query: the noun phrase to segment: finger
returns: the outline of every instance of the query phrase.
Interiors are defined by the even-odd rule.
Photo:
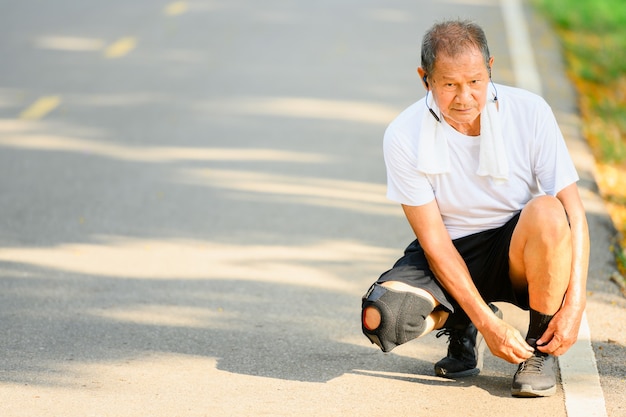
[[[537,344],[538,349],[543,352],[551,354],[556,355],[556,351],[557,352],[563,348],[567,349],[564,338],[558,334],[554,333],[551,339],[547,344],[543,345]]]
[[[571,347],[574,344],[564,341],[555,351],[553,354],[556,356],[558,356],[562,355],[568,351]]]
[[[555,336],[552,341],[552,342],[544,346],[538,346],[538,349],[542,352],[554,355],[559,356],[563,354],[568,351],[571,346],[573,345],[574,341],[566,340]]]
[[[502,359],[510,363],[514,364],[518,364],[526,360],[527,359],[522,358],[515,354],[507,354],[501,353],[503,354],[495,355]]]
[[[516,343],[512,346],[511,353],[509,357],[508,361],[512,363],[518,364],[526,360],[532,356],[534,352],[534,348],[533,348],[526,343],[524,339],[520,337],[520,338],[515,340]]]
[[[538,344],[537,349],[543,353],[552,354],[554,355],[556,351],[560,346],[555,343],[552,342],[545,345],[540,346]]]
[[[518,354],[518,350],[513,346],[509,346],[501,350],[492,350],[493,355],[510,363],[517,364],[525,360],[523,350],[522,351],[522,355]]]
[[[526,340],[522,339],[521,341],[521,345],[526,353],[532,355],[532,353],[534,353],[535,348],[527,343]]]
[[[517,355],[519,356],[527,358],[531,356],[534,351],[534,348],[528,344],[524,338],[518,332],[515,339],[517,343],[517,350],[519,354]]]
[[[520,354],[514,354],[509,357],[510,358],[504,358],[509,362],[514,364],[518,364],[528,359],[532,356],[532,353],[529,353],[525,351]]]
[[[520,359],[518,363],[526,360],[533,356],[534,352],[534,349],[529,350],[524,350],[517,355]]]
[[[536,342],[537,346],[549,344],[552,340],[554,338],[555,334],[554,330],[552,328],[548,327],[548,328]]]

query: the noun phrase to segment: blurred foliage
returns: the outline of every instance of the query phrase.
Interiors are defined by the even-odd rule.
[[[579,93],[579,106],[583,123],[583,132],[596,158],[598,184],[616,228],[620,233],[619,244],[615,254],[621,273],[626,276],[626,181],[626,0],[532,0],[533,4],[542,12],[552,24],[560,38],[567,63],[568,73]]]

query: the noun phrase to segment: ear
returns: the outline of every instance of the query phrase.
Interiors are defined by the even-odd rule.
[[[422,67],[418,67],[417,70],[418,73],[423,85],[424,86],[426,90],[430,90],[429,85],[427,81],[427,75],[425,71]]]
[[[494,57],[492,55],[489,59],[488,68],[489,76],[491,79],[491,72],[493,65],[494,61]]]

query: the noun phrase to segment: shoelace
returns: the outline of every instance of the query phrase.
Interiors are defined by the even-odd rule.
[[[462,340],[464,336],[465,331],[458,329],[452,329],[444,328],[446,329],[439,330],[436,334],[436,338],[439,338],[445,335],[448,336],[448,342],[452,351],[456,352],[463,348],[462,347],[463,343]]]
[[[459,340],[462,336],[463,330],[445,328],[440,330],[436,333],[436,338],[439,338],[445,335],[449,337],[449,339],[455,338]]]
[[[519,372],[539,374],[542,373],[542,370],[545,363],[544,356],[535,354],[533,356],[520,364]]]

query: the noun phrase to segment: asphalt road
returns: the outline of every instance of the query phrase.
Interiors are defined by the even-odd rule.
[[[488,355],[482,375],[455,382],[434,377],[431,365],[445,353],[445,340],[429,336],[383,355],[360,334],[360,297],[372,281],[395,261],[412,236],[399,207],[387,201],[380,139],[387,124],[398,112],[424,95],[416,73],[421,35],[438,18],[469,17],[484,26],[495,59],[494,81],[515,85],[517,80],[500,2],[493,0],[408,1],[282,1],[222,0],[168,1],[0,0],[0,399],[0,416],[349,416],[354,415],[445,416],[566,416],[566,399],[561,385],[556,396],[532,401],[511,398],[509,381],[516,367]],[[542,21],[526,12],[544,95],[555,109],[579,167],[594,243],[590,272],[588,316],[593,347],[608,417],[625,416],[626,305],[607,277],[615,270],[608,250],[613,232],[593,181],[593,162],[580,136],[574,97],[565,76],[555,40]],[[523,316],[511,308],[504,315],[524,328]]]

